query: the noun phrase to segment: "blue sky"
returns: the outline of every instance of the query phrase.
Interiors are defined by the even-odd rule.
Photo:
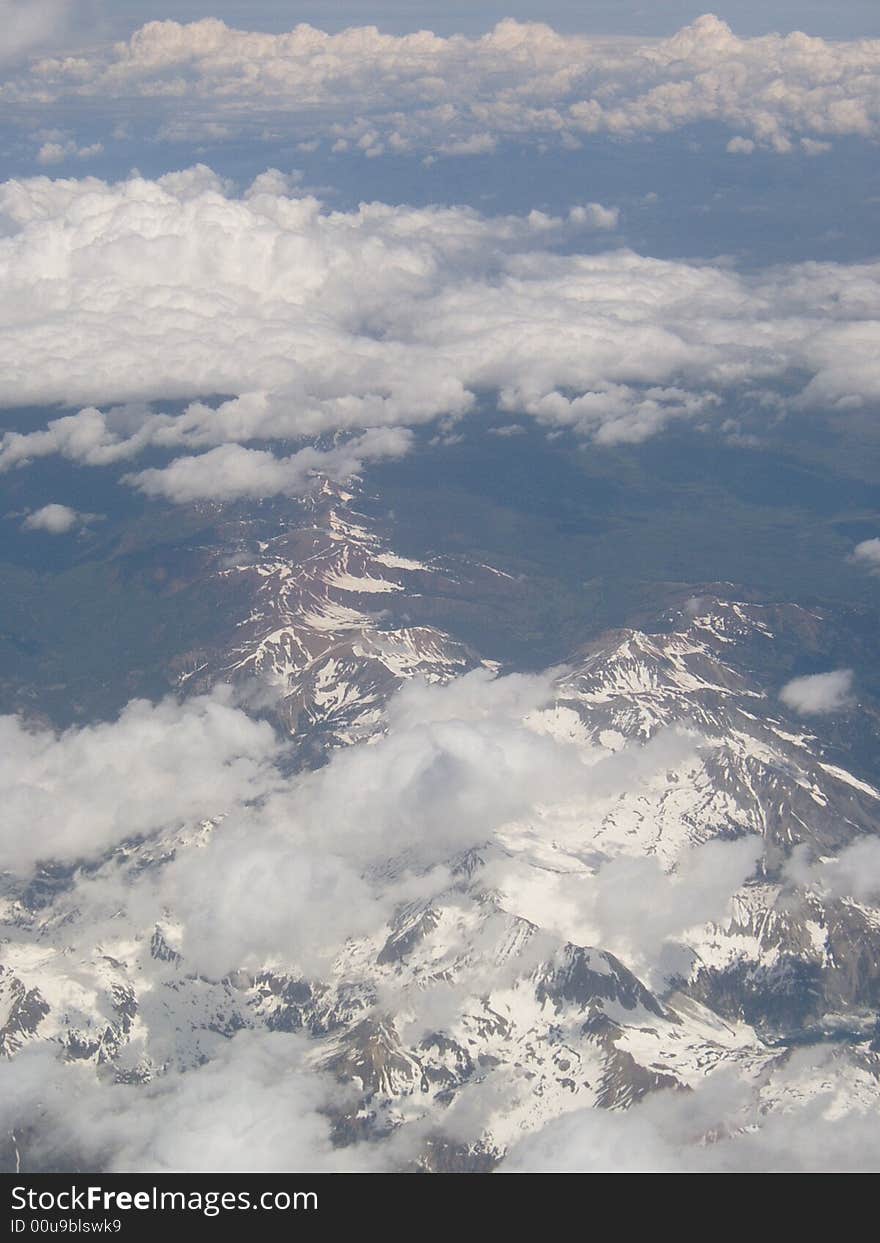
[[[548,22],[561,30],[652,35],[667,34],[705,12],[716,12],[744,35],[798,29],[829,38],[880,37],[880,7],[875,0],[845,0],[831,5],[827,0],[725,0],[721,2],[680,0],[552,0],[544,5],[525,0],[380,0],[283,0],[170,0],[160,4],[147,0],[113,0],[103,18],[117,35],[147,20],[167,16],[184,22],[212,15],[243,28],[279,31],[304,21],[332,31],[353,24],[374,24],[397,33],[424,27],[446,34],[456,31],[472,33],[484,30],[505,16]]]

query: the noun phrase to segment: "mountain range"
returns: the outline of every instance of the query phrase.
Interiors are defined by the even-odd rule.
[[[837,1114],[873,1110],[880,1101],[880,906],[816,882],[821,870],[880,830],[880,790],[870,764],[880,717],[868,702],[833,720],[800,717],[778,697],[796,651],[820,650],[843,623],[828,611],[740,598],[733,584],[707,584],[661,612],[650,627],[604,632],[545,675],[548,693],[521,713],[520,729],[578,756],[594,780],[509,818],[497,830],[424,866],[395,852],[368,865],[386,881],[443,871],[443,882],[401,899],[373,928],[340,938],[327,965],[304,972],[295,954],[213,976],[189,963],[175,911],[138,923],[135,903],[112,925],[91,905],[82,882],[111,867],[131,891],[224,832],[224,808],[203,822],[162,824],[78,865],[43,862],[33,877],[4,879],[0,952],[0,1050],[10,1058],[44,1045],[70,1063],[92,1064],[99,1079],[139,1085],[205,1064],[224,1040],[249,1029],[306,1036],[307,1062],[346,1089],[328,1111],[338,1146],[390,1144],[394,1168],[490,1171],[525,1136],[578,1109],[623,1111],[659,1093],[693,1092],[719,1071],[747,1086],[748,1105],[725,1125],[750,1127],[748,1110],[783,1111],[832,1091]],[[175,653],[168,666],[183,700],[231,684],[240,703],[284,737],[286,772],[319,773],[344,752],[380,745],[402,686],[448,687],[468,673],[488,682],[509,672],[456,636],[457,621],[481,599],[514,602],[521,584],[501,568],[431,555],[418,559],[394,552],[392,530],[362,513],[357,490],[322,481],[285,524],[229,522],[207,565],[223,620],[205,644]],[[6,1140],[9,1169],[41,1167],[40,1122],[33,1118]],[[711,911],[687,885],[715,894],[712,851],[733,851],[741,873]],[[74,1149],[63,1156],[70,1169],[89,1159]],[[618,900],[627,917],[616,921],[604,911]],[[625,892],[638,881],[645,910]]]

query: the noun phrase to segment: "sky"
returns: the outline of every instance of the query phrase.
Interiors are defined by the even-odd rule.
[[[164,4],[136,0],[5,0],[7,30],[28,29],[30,47],[38,26],[40,45],[55,52],[126,38],[144,22],[156,20],[195,21],[209,17],[219,18],[233,27],[277,33],[304,22],[333,33],[350,26],[375,25],[387,33],[402,34],[426,28],[440,34],[480,35],[504,18],[547,23],[562,32],[596,35],[667,36],[706,12],[717,12],[743,37],[798,30],[830,39],[880,38],[880,14],[873,0],[847,0],[832,7],[820,0],[729,0],[725,5],[698,5],[685,0],[660,0],[650,5],[633,0],[557,0],[539,7],[525,0],[446,0],[445,4],[432,0],[336,0],[331,6],[316,0],[259,0],[245,5],[241,0],[169,0]],[[7,35],[3,58],[17,58],[19,38]]]
[[[880,15],[872,0],[849,0],[830,6],[822,0],[733,0],[723,4],[701,6],[684,0],[659,0],[649,4],[633,0],[553,0],[541,6],[519,0],[444,0],[377,0],[336,0],[330,5],[312,0],[258,0],[244,5],[241,0],[168,0],[164,5],[138,0],[114,0],[102,17],[116,37],[122,37],[147,18],[169,17],[182,22],[215,15],[235,26],[278,32],[302,21],[333,31],[351,25],[374,24],[395,34],[425,28],[441,33],[480,33],[502,18],[512,16],[525,21],[541,21],[567,32],[666,35],[708,10],[726,18],[740,34],[755,35],[774,31],[799,29],[832,38],[877,37],[880,33]]]

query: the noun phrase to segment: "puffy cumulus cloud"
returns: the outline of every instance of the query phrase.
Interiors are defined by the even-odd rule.
[[[304,494],[311,485],[316,474],[344,483],[360,472],[365,462],[402,456],[410,447],[412,436],[405,428],[382,428],[369,431],[335,448],[324,450],[308,447],[280,460],[267,451],[250,449],[234,444],[220,446],[204,454],[177,458],[166,467],[149,469],[125,478],[149,496],[161,496],[178,504],[203,499],[226,501],[242,497],[262,497],[280,494],[291,496]]]
[[[279,746],[270,725],[253,720],[232,703],[225,687],[209,695],[195,697],[181,704],[170,698],[155,705],[143,700],[132,701],[115,721],[71,729],[61,733],[30,727],[14,716],[0,716],[0,787],[4,795],[4,813],[0,844],[0,868],[26,873],[40,860],[54,860],[69,863],[98,856],[121,841],[167,826],[226,812],[266,793],[273,786]]]
[[[360,1146],[334,1150],[327,1108],[344,1103],[342,1089],[308,1065],[305,1040],[292,1034],[242,1032],[229,1039],[219,1037],[210,1061],[185,1073],[169,1072],[145,1084],[99,1083],[91,1065],[63,1063],[44,1047],[28,1049],[0,1066],[0,1116],[4,1133],[15,1133],[24,1169],[52,1169],[76,1161],[83,1168],[120,1172],[255,1173],[363,1171],[379,1166],[381,1149],[372,1149],[367,1157]]]
[[[856,545],[851,556],[852,561],[866,569],[873,574],[880,574],[880,538],[876,537],[862,541]]]
[[[36,157],[37,163],[44,166],[54,165],[72,159],[78,159],[83,160],[102,153],[104,149],[102,143],[95,143],[82,146],[78,146],[74,139],[60,137],[46,138],[38,149]]]
[[[731,1073],[717,1072],[693,1091],[655,1093],[625,1111],[579,1110],[553,1121],[515,1146],[499,1168],[503,1173],[560,1172],[869,1172],[880,1168],[880,1144],[872,1110],[847,1100],[846,1070],[829,1052],[795,1052],[777,1072],[776,1100]]]
[[[853,704],[853,670],[843,669],[820,674],[798,677],[786,684],[780,691],[780,700],[797,713],[804,715],[814,715],[842,711]]]
[[[209,169],[199,168],[150,182],[136,178],[115,187],[93,180],[8,182],[0,192],[4,231],[0,266],[20,304],[0,328],[0,354],[18,359],[0,400],[95,401],[235,393],[217,412],[197,402],[179,420],[160,414],[138,418],[131,405],[105,414],[89,408],[30,437],[4,438],[5,465],[55,451],[96,465],[129,455],[148,444],[208,448],[228,441],[309,436],[330,430],[417,422],[466,411],[474,401],[461,375],[460,343],[450,342],[451,356],[423,336],[432,300],[474,272],[479,287],[492,280],[509,253],[564,238],[610,218],[594,204],[563,219],[538,214],[490,220],[466,209],[410,209],[371,204],[352,214],[324,212],[314,199],[293,197],[278,173],[259,177],[243,199],[231,199]]]
[[[82,516],[74,508],[58,503],[50,503],[27,515],[22,524],[23,529],[30,531],[40,531],[55,535],[67,533],[81,522]]]
[[[668,39],[646,41],[561,35],[547,25],[504,20],[481,38],[439,37],[426,30],[397,37],[367,26],[330,34],[303,24],[278,36],[232,29],[216,18],[194,22],[156,21],[147,23],[126,42],[90,54],[42,59],[25,75],[13,75],[2,88],[9,102],[108,101],[136,98],[155,112],[160,132],[219,124],[225,136],[245,124],[295,115],[300,133],[370,156],[417,149],[461,156],[491,151],[500,139],[552,139],[574,147],[588,134],[664,133],[698,122],[716,122],[734,131],[730,151],[743,154],[761,146],[787,153],[801,137],[815,146],[833,135],[875,135],[880,119],[880,41],[829,42],[800,33],[741,39],[720,18],[706,14]]]
[[[494,393],[502,410],[607,443],[643,440],[675,420],[706,416],[733,391],[779,401],[779,387],[792,386],[791,407],[848,408],[880,398],[876,344],[880,305],[880,264],[806,264],[749,275],[725,267],[649,259],[626,250],[556,254],[553,245],[610,220],[612,212],[592,204],[566,216],[486,217],[470,209],[364,205],[352,213],[326,211],[275,171],[263,175],[238,199],[208,168],[199,167],[151,181],[137,177],[112,185],[93,179],[11,181],[0,187],[0,275],[9,294],[0,313],[0,403],[94,403],[30,433],[7,432],[0,441],[0,470],[54,453],[95,466],[127,461],[145,449],[204,451],[252,441],[281,441],[419,424],[468,413],[480,393]],[[175,462],[165,475],[134,474],[137,485],[162,494],[204,494],[205,475],[259,489],[258,475],[275,490],[295,489],[308,461],[296,455],[278,462],[228,451],[193,463]],[[333,451],[350,460],[404,447],[401,438],[375,436]],[[145,402],[192,398],[181,414],[164,413]],[[202,400],[206,394],[231,394],[217,405]]]

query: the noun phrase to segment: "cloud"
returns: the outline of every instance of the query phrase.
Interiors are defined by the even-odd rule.
[[[670,874],[656,857],[619,856],[604,860],[593,870],[545,873],[518,866],[517,861],[496,864],[490,875],[511,909],[567,942],[604,946],[622,960],[651,987],[664,988],[664,964],[669,961],[668,944],[688,941],[688,933],[711,922],[722,923],[734,895],[752,875],[763,852],[763,841],[755,835],[734,841],[712,841],[683,853]],[[622,781],[621,789],[633,783]]]
[[[207,495],[232,481],[232,490],[298,490],[309,455],[270,460],[219,447],[373,431],[352,446],[334,445],[326,464],[404,449],[401,435],[376,431],[464,417],[486,392],[517,422],[527,413],[541,425],[607,444],[643,441],[676,420],[706,419],[734,394],[792,409],[848,409],[880,398],[880,372],[873,347],[880,304],[880,264],[806,264],[741,275],[726,267],[651,259],[620,249],[597,253],[555,253],[553,246],[613,221],[614,211],[590,203],[563,216],[487,217],[467,208],[415,208],[372,203],[350,213],[328,211],[273,170],[263,175],[238,199],[212,171],[201,166],[151,181],[136,176],[113,185],[95,179],[10,181],[0,186],[0,275],[9,294],[0,313],[0,401],[7,405],[91,403],[30,433],[8,432],[0,439],[0,470],[54,453],[93,466],[125,463],[147,449],[202,454],[201,460],[172,462],[165,473],[133,472],[134,484],[160,495]],[[188,398],[182,414],[165,413],[154,403]]]
[[[635,790],[691,757],[698,738],[673,732],[609,753],[555,738],[541,728],[542,710],[554,697],[559,672],[495,677],[481,668],[440,687],[408,682],[387,706],[382,735],[336,752],[318,771],[289,772],[269,727],[248,719],[223,691],[180,704],[131,704],[117,721],[57,736],[0,719],[0,784],[5,796],[3,863],[26,872],[36,858],[94,859],[96,866],[79,872],[50,915],[54,926],[65,917],[63,981],[73,978],[75,962],[124,943],[128,966],[140,978],[138,1024],[112,1062],[118,1076],[146,1082],[102,1082],[89,1064],[60,1064],[47,1049],[23,1050],[0,1075],[0,1123],[17,1134],[25,1168],[57,1168],[61,1163],[108,1170],[377,1169],[410,1159],[421,1149],[430,1117],[401,1128],[388,1143],[334,1150],[328,1117],[351,1103],[316,1067],[314,1048],[295,1035],[244,1030],[230,1040],[202,1024],[196,1056],[178,1028],[155,1027],[150,1015],[166,971],[186,990],[217,987],[227,999],[236,991],[226,973],[277,970],[290,979],[357,979],[358,954],[374,956],[401,904],[438,900],[465,925],[486,900],[527,921],[534,913],[521,873],[541,874],[551,886],[527,951],[499,964],[468,932],[463,943],[472,951],[447,980],[436,967],[399,1016],[407,1035],[452,1021],[463,999],[489,993],[548,961],[574,931],[621,949],[630,964],[658,970],[666,941],[687,942],[691,928],[723,919],[732,894],[748,879],[762,846],[759,837],[708,844],[684,853],[668,876],[652,858],[595,859],[574,876],[534,863],[534,834],[515,842],[517,826],[540,822],[549,841],[556,812]],[[509,1168],[752,1168],[762,1161],[812,1169],[818,1149],[809,1136],[826,1125],[827,1104],[806,1105],[797,1145],[785,1156],[777,1121],[756,1105],[747,1070],[744,1082],[715,1075],[695,1093],[637,1107],[627,1123],[603,1111],[572,1115],[516,1147]],[[530,1085],[506,1069],[462,1092],[448,1118],[448,1135],[468,1143]],[[854,1161],[861,1123],[830,1121],[832,1162]],[[357,999],[369,1015],[400,1006],[399,980],[390,972],[376,994]],[[486,859],[473,894],[453,868],[475,846]],[[157,926],[182,959],[173,965],[149,957],[149,931]],[[138,832],[157,835],[147,850],[101,854]],[[862,859],[837,880],[867,869]],[[183,1073],[173,1067],[206,1059]]]
[[[67,27],[70,15],[75,6],[72,0],[0,0],[0,27],[3,31],[3,38],[0,44],[0,65],[15,64],[34,51],[51,40],[57,40]]]
[[[852,670],[843,669],[825,673],[794,678],[781,689],[780,698],[785,704],[799,714],[810,715],[841,711],[851,706],[854,701],[852,692],[854,676]]]
[[[78,146],[74,139],[48,140],[42,143],[37,153],[36,159],[39,164],[45,166],[57,164],[73,158],[78,159],[86,159],[103,152],[103,146],[100,142],[82,146]]]
[[[861,542],[857,544],[851,556],[853,562],[862,566],[873,574],[880,574],[880,538],[875,537]]]
[[[126,481],[151,497],[163,497],[177,503],[187,503],[203,499],[221,501],[277,495],[297,496],[306,493],[317,473],[343,483],[360,472],[365,462],[403,456],[410,448],[412,437],[404,428],[383,428],[369,431],[333,449],[323,450],[307,447],[288,457],[279,459],[266,451],[247,449],[235,444],[223,445],[201,455],[177,458],[164,468],[155,468],[125,477]]]
[[[188,963],[216,977],[242,965],[254,970],[267,961],[294,961],[307,972],[325,968],[345,939],[382,927],[399,902],[450,883],[443,866],[460,851],[491,841],[499,826],[543,798],[558,797],[561,790],[587,785],[590,777],[576,749],[537,735],[523,723],[522,716],[551,696],[551,677],[510,676],[496,679],[479,669],[443,687],[408,683],[389,704],[387,733],[375,742],[337,750],[325,767],[299,776],[256,808],[226,819],[202,850],[174,862],[162,873],[159,900],[181,922],[181,948]],[[388,872],[388,859],[398,861]]]
[[[171,698],[154,705],[144,700],[132,701],[115,721],[70,729],[60,734],[28,726],[14,716],[0,716],[0,787],[4,794],[4,820],[0,843],[0,868],[26,874],[42,859],[71,863],[98,856],[124,840],[167,826],[225,813],[271,789],[276,777],[274,763],[280,748],[269,724],[252,720],[232,703],[226,687],[209,694],[179,704]]]
[[[30,531],[41,531],[51,534],[63,534],[68,532],[81,521],[83,516],[73,509],[65,505],[57,503],[50,503],[27,515],[22,524],[22,529]]]
[[[86,809],[79,781],[64,788],[67,830],[57,829],[54,841],[70,856],[84,837],[92,847],[119,839],[119,819],[127,819],[131,833],[191,812],[203,816],[224,812],[222,821],[130,888],[123,860],[112,860],[80,886],[81,899],[92,911],[129,909],[138,926],[171,920],[187,967],[217,979],[236,969],[260,970],[270,963],[312,974],[324,972],[348,938],[378,934],[401,904],[448,890],[452,862],[468,849],[497,846],[507,824],[564,802],[609,796],[638,787],[694,749],[692,736],[669,734],[611,755],[559,741],[531,727],[530,716],[553,695],[553,675],[494,677],[481,668],[439,687],[410,682],[389,703],[382,737],[334,752],[325,767],[282,779],[270,763],[276,754],[264,733],[250,734],[235,714],[210,752],[201,731],[182,718],[167,739],[175,760],[166,777],[158,756],[152,762],[159,772],[152,813],[137,814],[138,770],[114,799],[103,792],[109,781],[86,762],[78,771],[101,795]],[[123,736],[103,739],[105,751],[122,756],[138,742],[129,731],[109,725]],[[19,847],[27,860],[49,854],[44,841]],[[27,773],[27,759],[12,755],[9,763]],[[654,869],[645,883],[658,882]],[[710,903],[718,915],[724,903]]]
[[[727,152],[731,154],[744,155],[749,155],[753,153],[756,148],[754,141],[740,136],[737,136],[729,140],[726,147]]]
[[[479,669],[444,686],[406,685],[388,705],[387,731],[379,740],[335,752],[327,765],[264,801],[258,812],[228,819],[212,836],[205,849],[170,866],[162,877],[161,901],[182,923],[181,949],[189,963],[215,977],[243,965],[252,970],[267,961],[294,961],[306,973],[324,970],[343,939],[376,932],[402,903],[442,893],[450,885],[449,866],[467,850],[507,847],[506,827],[535,815],[552,824],[554,809],[635,790],[694,750],[694,737],[670,732],[612,755],[596,754],[536,732],[523,716],[549,695],[548,679],[511,675],[493,680]],[[664,906],[661,868],[607,864],[593,892],[588,874],[572,878],[571,893],[601,912],[588,930],[601,938],[617,930],[630,949],[682,930],[710,917],[721,919],[730,896],[752,870],[760,844],[750,840],[686,859]],[[485,883],[508,894],[511,913],[529,916],[520,891],[503,886],[510,870],[500,864],[485,871]],[[636,908],[654,888],[658,894],[655,916],[641,932]],[[610,895],[618,881],[634,906],[617,911]],[[564,938],[572,931],[549,919],[550,932]]]
[[[99,1083],[91,1065],[63,1063],[46,1048],[26,1050],[0,1066],[0,1127],[16,1135],[25,1170],[56,1169],[76,1161],[80,1167],[119,1173],[261,1173],[363,1171],[379,1166],[382,1150],[334,1149],[327,1107],[344,1102],[343,1090],[308,1064],[306,1042],[296,1035],[243,1031],[228,1039],[218,1036],[211,1060],[185,1073],[170,1071],[146,1083]]]
[[[724,21],[707,13],[666,39],[596,38],[560,34],[544,23],[504,20],[480,38],[440,37],[427,30],[396,37],[366,25],[329,34],[304,24],[277,35],[233,29],[213,17],[183,25],[172,20],[147,22],[128,41],[78,55],[43,58],[27,74],[10,77],[3,90],[9,103],[102,104],[116,113],[119,101],[136,99],[155,115],[157,131],[171,137],[194,126],[210,141],[210,126],[219,126],[221,139],[254,124],[294,126],[302,141],[321,141],[375,158],[389,151],[481,156],[505,140],[555,142],[571,147],[590,135],[624,136],[665,133],[699,123],[714,123],[734,132],[728,150],[742,155],[760,147],[787,154],[802,138],[815,145],[839,135],[874,136],[880,122],[880,40],[828,41],[799,33],[739,39]]]
[[[562,219],[542,215],[488,219],[468,209],[411,209],[372,204],[352,214],[324,212],[314,199],[293,197],[280,173],[259,177],[242,200],[227,197],[223,184],[204,167],[149,182],[136,178],[114,187],[92,180],[8,182],[0,193],[7,226],[0,266],[20,302],[0,329],[0,355],[17,359],[0,401],[130,401],[105,413],[89,407],[30,436],[8,434],[2,443],[5,466],[57,451],[97,466],[132,455],[146,446],[209,448],[233,440],[298,438],[341,429],[424,422],[443,414],[461,415],[475,400],[459,376],[461,343],[450,342],[451,357],[424,338],[434,296],[457,285],[471,267],[489,277],[506,253],[574,236],[586,228],[606,227],[614,214],[592,203]],[[217,393],[238,394],[216,410],[195,402],[180,419],[137,412],[131,400]]]
[[[857,840],[848,846],[836,857],[826,857],[809,861],[809,847],[799,846],[793,853],[786,870],[788,878],[795,884],[815,887],[832,898],[850,898],[859,901],[876,902],[880,896],[880,839],[868,837]]]

